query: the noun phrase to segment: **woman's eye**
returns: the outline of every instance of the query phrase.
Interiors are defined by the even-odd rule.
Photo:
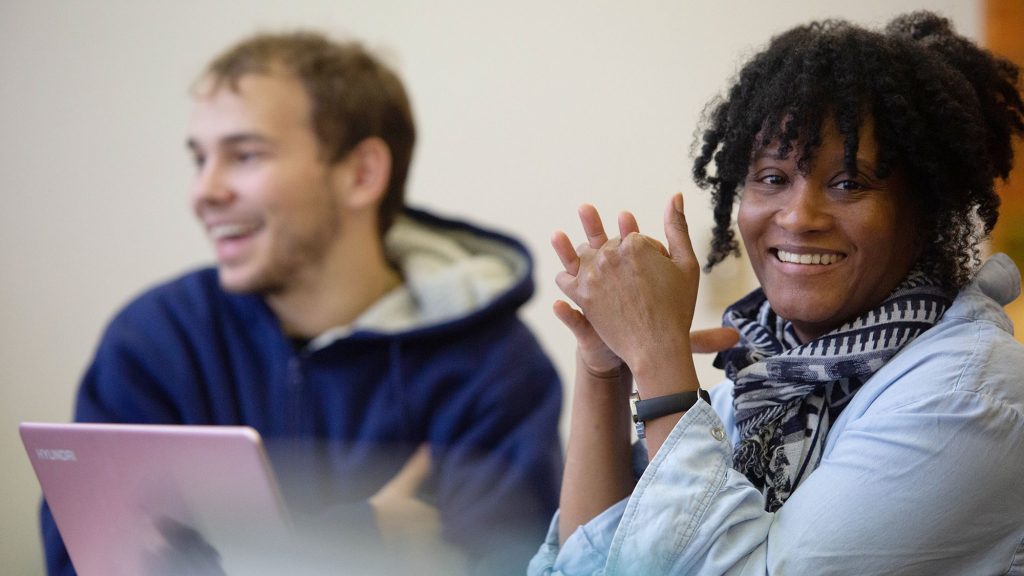
[[[840,190],[847,191],[854,191],[861,190],[866,187],[854,180],[848,180],[848,179],[837,182],[832,186]]]
[[[780,186],[785,184],[786,182],[785,178],[781,175],[775,174],[767,174],[769,175],[764,175],[758,178],[758,182],[769,185],[776,186]]]

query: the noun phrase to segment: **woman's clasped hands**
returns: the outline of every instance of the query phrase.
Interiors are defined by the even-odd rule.
[[[591,205],[580,206],[579,216],[587,241],[575,247],[564,232],[557,232],[552,239],[552,245],[564,268],[556,277],[557,286],[580,310],[563,301],[555,302],[554,313],[577,337],[579,359],[593,376],[606,378],[618,374],[624,363],[636,378],[643,397],[697,389],[691,354],[695,352],[713,352],[732,347],[738,338],[733,330],[722,328],[690,332],[698,290],[700,267],[692,247],[684,214],[682,194],[676,194],[670,200],[664,213],[664,227],[668,248],[652,237],[641,234],[635,216],[625,211],[618,218],[619,237],[609,239],[597,210]]]

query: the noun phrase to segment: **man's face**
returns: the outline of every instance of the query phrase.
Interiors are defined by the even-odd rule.
[[[187,143],[195,159],[197,171],[191,197],[194,212],[214,246],[221,285],[230,292],[281,293],[298,282],[317,278],[333,245],[339,241],[339,200],[335,193],[336,170],[322,160],[318,140],[311,126],[310,101],[299,81],[284,74],[252,74],[241,77],[236,90],[225,83],[195,99]]]

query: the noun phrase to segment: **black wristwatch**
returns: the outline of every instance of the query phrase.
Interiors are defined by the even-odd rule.
[[[640,399],[638,392],[635,388],[630,397],[630,407],[638,438],[645,438],[645,422],[654,419],[671,414],[684,412],[691,408],[697,401],[702,399],[710,405],[710,397],[706,390],[701,388],[696,391],[678,393],[646,399]]]

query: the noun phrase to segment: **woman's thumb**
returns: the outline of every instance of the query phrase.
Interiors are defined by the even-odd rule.
[[[677,262],[690,261],[695,257],[684,212],[683,194],[677,193],[671,199],[665,211],[664,224],[666,237],[671,259]]]

